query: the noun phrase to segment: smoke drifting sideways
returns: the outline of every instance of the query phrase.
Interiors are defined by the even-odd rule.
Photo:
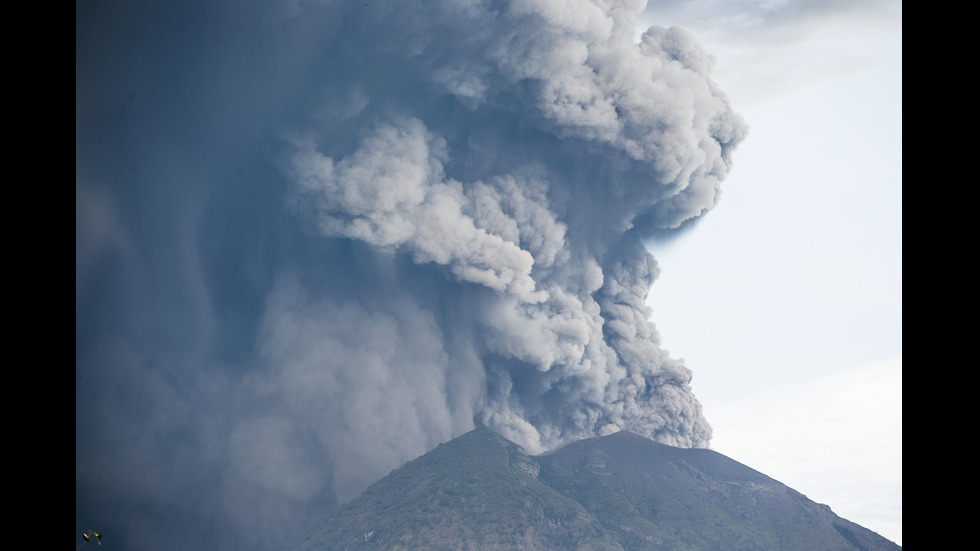
[[[636,16],[646,5],[642,0],[259,2],[76,1],[76,523],[79,531],[95,527],[127,548],[264,549],[280,544],[399,465],[481,423],[537,453],[579,438],[628,429],[677,446],[706,447],[712,433],[690,388],[691,370],[663,350],[644,299],[659,269],[643,245],[644,236],[678,227],[712,209],[746,126],[710,78],[713,61],[682,28],[650,27],[636,43]]]

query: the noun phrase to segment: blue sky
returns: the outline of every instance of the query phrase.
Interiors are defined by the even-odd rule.
[[[98,526],[131,547],[168,549],[167,533],[182,532],[188,549],[260,549],[302,529],[388,471],[481,422],[536,453],[578,438],[628,429],[676,446],[711,446],[795,487],[792,460],[763,465],[763,460],[812,451],[802,444],[754,458],[736,445],[770,433],[831,434],[850,393],[882,370],[900,383],[900,11],[887,4],[822,4],[658,3],[638,17],[642,2],[513,2],[491,9],[480,3],[214,1],[210,2],[76,2],[76,522],[79,532]],[[793,420],[836,417],[822,428],[727,422],[756,416],[763,400]],[[833,507],[837,495],[797,487]],[[839,513],[897,540],[898,536],[838,509]],[[786,408],[813,403],[803,416]],[[895,402],[895,384],[879,394]],[[784,400],[798,392],[816,402]]]

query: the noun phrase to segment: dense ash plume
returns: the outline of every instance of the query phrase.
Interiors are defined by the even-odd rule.
[[[709,77],[712,60],[683,29],[652,27],[635,43],[636,16],[644,1],[437,1],[421,3],[370,1],[197,3],[79,2],[76,10],[76,522],[107,522],[131,546],[150,549],[169,547],[165,531],[181,529],[189,549],[246,549],[272,546],[400,464],[481,423],[537,453],[582,437],[628,429],[677,446],[707,447],[711,431],[690,388],[691,371],[663,350],[644,299],[659,270],[641,241],[653,232],[676,228],[712,208],[746,127]]]

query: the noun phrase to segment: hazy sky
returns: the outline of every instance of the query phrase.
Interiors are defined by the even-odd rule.
[[[750,137],[740,146],[718,207],[676,241],[650,243],[663,271],[648,297],[666,348],[694,368],[693,386],[714,429],[712,448],[777,478],[845,516],[901,544],[902,235],[902,2],[651,2],[643,21],[667,20],[691,29],[717,62],[713,75],[750,126]]]
[[[806,423],[842,413],[850,390],[877,380],[883,401],[897,394],[875,374],[897,363],[900,396],[900,6],[815,4],[668,3],[643,9],[643,1],[405,2],[137,1],[76,2],[76,530],[99,529],[129,548],[169,549],[177,532],[185,549],[264,549],[307,526],[393,468],[482,423],[536,453],[582,437],[628,429],[673,445],[711,446],[808,494],[779,463],[761,463],[811,448],[774,449],[757,463],[734,444],[760,438],[758,430],[817,435]],[[866,61],[843,48],[853,39],[870,36],[869,22],[899,49],[896,80],[876,88],[886,46],[872,40]],[[764,400],[793,426],[749,423]],[[832,56],[806,38],[838,28]],[[900,537],[839,509],[814,489],[812,498],[893,539]]]

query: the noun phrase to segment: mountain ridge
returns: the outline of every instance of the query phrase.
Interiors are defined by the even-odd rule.
[[[629,432],[580,440],[539,456],[526,455],[520,446],[482,426],[441,445],[396,469],[329,516],[312,531],[281,547],[279,551],[431,550],[454,549],[478,551],[503,549],[596,551],[729,549],[734,550],[901,550],[898,545],[833,513],[832,509],[753,469],[710,449],[672,447]]]

